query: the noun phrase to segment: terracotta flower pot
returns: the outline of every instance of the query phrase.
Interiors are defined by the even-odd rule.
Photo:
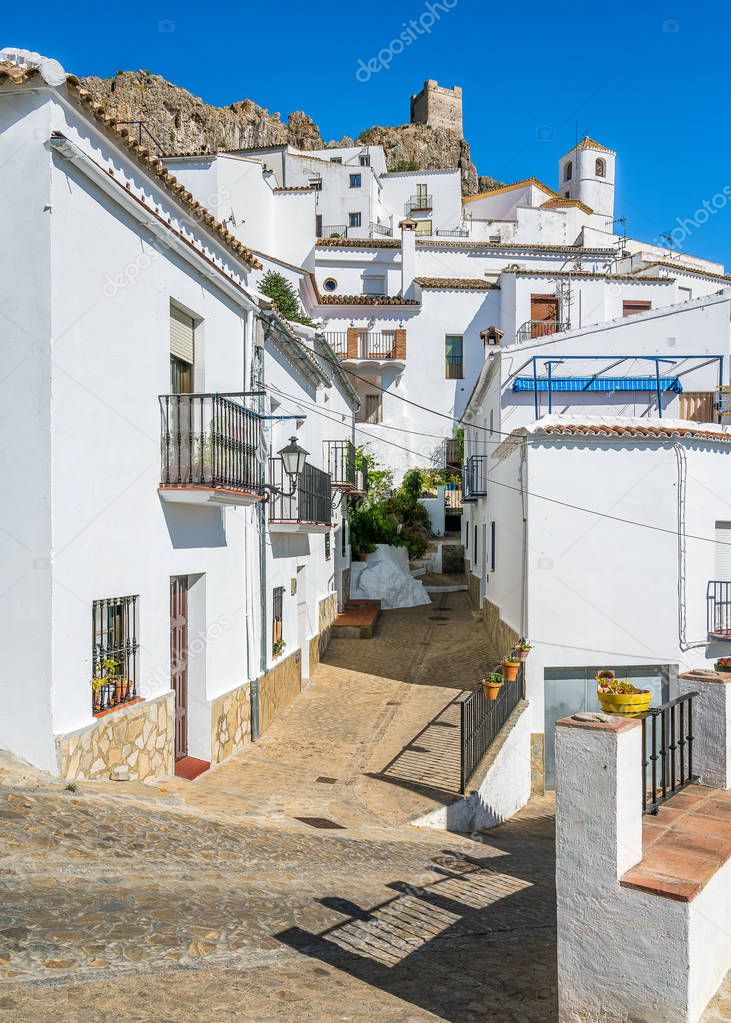
[[[122,702],[123,680],[119,678],[115,680],[115,703],[118,704]]]
[[[528,657],[530,650],[515,650],[515,655],[521,663],[525,663]]]
[[[519,662],[502,661],[502,670],[506,681],[514,681],[516,680],[519,668]]]
[[[496,700],[504,683],[488,682],[484,681],[481,683],[484,695],[487,699],[492,701]]]

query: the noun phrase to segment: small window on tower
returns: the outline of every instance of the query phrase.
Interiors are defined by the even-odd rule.
[[[597,158],[595,165],[595,172],[596,176],[601,177],[606,177],[606,161],[602,158]]]
[[[572,179],[573,165],[572,161],[568,161],[565,167],[565,180],[568,181]]]

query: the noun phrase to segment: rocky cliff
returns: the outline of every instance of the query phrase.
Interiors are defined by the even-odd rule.
[[[304,150],[326,147],[317,125],[302,111],[291,112],[285,124],[278,113],[272,113],[248,99],[224,107],[215,107],[161,77],[145,71],[120,72],[112,79],[89,77],[82,80],[97,101],[103,103],[119,120],[142,121],[163,152],[169,154],[203,151],[209,152],[288,143]],[[470,157],[469,144],[455,133],[418,124],[407,124],[395,127],[372,127],[359,135],[355,143],[383,145],[388,169],[422,169],[455,168],[460,170],[464,195],[474,194],[478,187],[478,176]],[[354,144],[352,139],[345,138],[331,145]]]

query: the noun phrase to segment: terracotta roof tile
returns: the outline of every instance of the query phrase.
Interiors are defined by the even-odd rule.
[[[669,268],[679,273],[689,273],[703,276],[712,279],[727,281],[731,281],[731,275],[717,273],[698,268],[682,265],[678,263],[667,261],[654,261],[647,264],[642,268],[632,272],[634,276],[642,276],[645,269],[651,269],[657,267]]]
[[[39,69],[33,66],[19,65],[11,61],[0,61],[0,85],[9,83],[17,85],[24,84],[32,78],[40,74]]]
[[[363,305],[386,306],[417,306],[421,304],[417,301],[412,299],[404,299],[399,296],[351,295],[330,295],[320,295],[318,299],[319,304],[324,305]]]
[[[418,277],[413,280],[423,288],[430,289],[453,290],[499,290],[499,285],[493,282],[483,279],[444,278],[422,277]]]
[[[559,197],[555,191],[533,176],[510,184],[502,185],[487,190],[468,197],[464,198],[463,202],[468,203],[497,194],[507,192],[522,187],[531,185],[539,188],[546,192],[549,196]]]
[[[400,239],[386,238],[377,239],[373,238],[354,239],[333,237],[331,238],[320,238],[316,239],[316,247],[349,248],[400,248]]]

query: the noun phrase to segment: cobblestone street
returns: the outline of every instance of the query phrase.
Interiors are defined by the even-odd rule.
[[[415,812],[454,795],[454,781],[445,763],[451,742],[429,735],[452,730],[429,722],[444,720],[463,683],[475,677],[485,656],[484,645],[463,593],[443,595],[430,607],[386,614],[373,641],[336,641],[309,688],[274,725],[264,740],[191,783],[172,779],[157,785],[80,783],[76,793],[43,777],[26,776],[4,759],[0,792],[0,1018],[17,1021],[212,1020],[414,1021],[551,1020],[555,1018],[553,854],[552,806],[549,799],[530,804],[519,816],[476,839],[417,829],[405,823]],[[321,829],[296,818],[327,817],[339,828]],[[432,616],[452,622],[444,632]]]

